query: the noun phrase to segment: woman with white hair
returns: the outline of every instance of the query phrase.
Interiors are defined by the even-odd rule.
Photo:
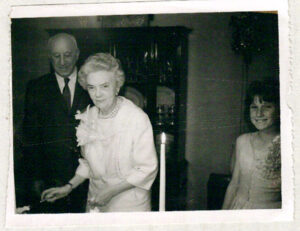
[[[109,54],[103,53],[98,53],[89,57],[79,71],[79,82],[83,88],[87,90],[95,106],[91,107],[89,105],[83,114],[77,113],[76,118],[80,120],[80,124],[77,128],[77,139],[82,151],[82,158],[78,160],[80,163],[75,175],[65,186],[46,190],[42,194],[42,199],[51,202],[66,196],[75,188],[86,179],[90,180],[88,196],[87,212],[97,211],[102,212],[127,211],[147,211],[151,210],[151,200],[150,190],[157,173],[157,158],[153,138],[153,130],[148,116],[139,108],[130,101],[125,98],[118,95],[120,89],[124,83],[125,77],[119,61]]]

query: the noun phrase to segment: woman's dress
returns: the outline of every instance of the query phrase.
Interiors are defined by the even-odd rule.
[[[254,137],[258,133],[247,133],[238,138],[237,153],[237,159],[239,167],[239,179],[236,186],[237,190],[229,209],[252,209],[281,208],[281,170],[280,147],[280,139],[279,135],[274,138],[270,147],[266,147],[267,151],[258,153],[253,143]]]
[[[87,203],[87,212],[139,211],[147,211],[151,210],[151,200],[150,189],[157,173],[157,157],[154,144],[152,127],[148,117],[144,112],[130,101],[122,97],[119,97],[120,107],[115,117],[111,118],[98,118],[98,110],[96,107],[88,108],[86,112],[77,116],[81,121],[77,129],[77,138],[83,150],[83,158],[79,159],[80,164],[76,172],[76,174],[86,178],[89,178],[90,182],[89,186],[88,199],[95,197],[100,190],[108,186],[120,183],[124,180],[135,186],[115,196],[104,206],[100,206],[92,207]]]

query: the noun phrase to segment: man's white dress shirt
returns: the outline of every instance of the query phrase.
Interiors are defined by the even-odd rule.
[[[68,84],[70,90],[71,96],[71,105],[72,107],[74,96],[76,83],[77,77],[77,68],[75,68],[72,74],[68,77],[70,80]],[[63,94],[63,90],[65,86],[64,77],[61,77],[59,74],[55,73],[56,77],[60,90],[61,94]]]

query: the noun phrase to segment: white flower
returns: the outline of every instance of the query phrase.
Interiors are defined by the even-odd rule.
[[[88,106],[85,112],[82,113],[78,112],[77,113],[75,116],[76,120],[80,120],[80,124],[76,128],[76,134],[77,138],[78,146],[81,146],[90,143],[94,141],[99,137],[98,134],[96,123],[95,113],[93,113],[93,110],[90,110],[90,106]]]
[[[85,112],[82,113],[78,110],[76,113],[75,118],[76,120],[80,120],[86,122],[88,122],[88,117],[90,106],[91,105],[88,105]]]

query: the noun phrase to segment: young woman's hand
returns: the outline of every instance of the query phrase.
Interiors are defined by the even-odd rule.
[[[66,196],[72,191],[72,187],[69,185],[65,185],[65,186],[53,188],[48,189],[44,191],[43,192],[41,196],[41,202],[43,201],[52,202],[56,201],[58,199],[62,198]]]

